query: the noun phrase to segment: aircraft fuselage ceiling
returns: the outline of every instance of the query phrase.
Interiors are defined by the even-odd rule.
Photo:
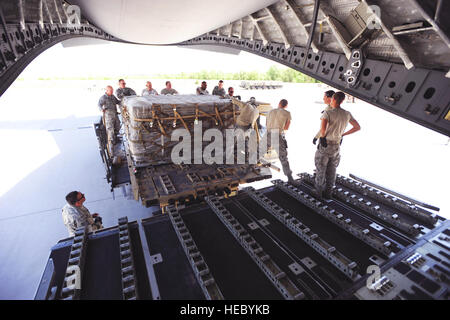
[[[450,2],[442,0],[347,0],[259,0],[215,2],[198,0],[194,1],[96,0],[19,0],[13,1],[0,0],[0,95],[4,92],[31,61],[42,52],[57,43],[71,38],[86,37],[121,42],[160,45],[194,46],[226,51],[230,49],[243,50],[281,63],[390,112],[450,137],[450,21],[444,17],[450,13]]]

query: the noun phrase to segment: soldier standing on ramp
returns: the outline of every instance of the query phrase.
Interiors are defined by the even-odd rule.
[[[352,117],[351,113],[339,107],[345,98],[344,92],[336,92],[333,96],[331,103],[332,110],[324,111],[321,118],[320,141],[315,156],[316,175],[315,180],[315,190],[313,190],[314,195],[320,199],[331,199],[331,195],[336,179],[336,169],[340,161],[340,143],[343,136],[348,135],[360,130],[360,124]],[[344,133],[349,121],[353,128]]]
[[[288,103],[287,99],[282,99],[279,103],[278,108],[272,110],[268,113],[266,121],[267,131],[267,145],[269,148],[272,144],[272,139],[278,139],[279,150],[275,150],[278,154],[283,169],[283,173],[288,177],[288,182],[292,184],[296,184],[296,183],[292,176],[292,172],[290,168],[287,156],[287,142],[285,137],[284,132],[289,129],[291,118],[290,112],[286,110]]]
[[[117,114],[117,110],[116,105],[121,103],[113,94],[113,88],[107,85],[105,94],[99,99],[98,105],[99,109],[103,112],[104,122],[107,134],[108,142],[108,146],[111,156],[113,151],[113,147],[117,142],[117,135],[120,130],[120,121]]]

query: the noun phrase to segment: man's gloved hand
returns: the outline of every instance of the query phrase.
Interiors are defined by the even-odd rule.
[[[320,137],[320,143],[322,146],[322,147],[326,148],[328,144],[327,145],[326,137]]]
[[[94,223],[97,224],[102,225],[102,217],[98,216],[94,218]]]
[[[314,136],[313,142],[314,146],[316,144],[317,140],[316,136],[315,138]]]

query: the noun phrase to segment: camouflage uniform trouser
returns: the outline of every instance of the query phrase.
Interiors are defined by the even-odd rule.
[[[235,127],[236,133],[235,137],[236,155],[237,159],[239,159],[239,154],[244,152],[245,156],[245,162],[247,163],[252,162],[252,164],[255,164],[257,160],[257,153],[256,136],[251,137],[256,140],[252,144],[250,141],[250,136],[257,134],[252,130],[250,125],[245,126],[241,126],[236,124]],[[240,150],[240,146],[238,143],[239,139],[240,140],[244,141],[244,150]]]
[[[287,177],[292,176],[292,172],[288,161],[287,142],[284,135],[282,134],[276,134],[278,137],[278,150],[275,150],[277,153],[282,166],[283,172]],[[269,149],[271,146],[272,136],[270,131],[268,131],[267,134],[267,145]]]
[[[316,170],[315,187],[320,196],[322,192],[329,196],[331,195],[332,189],[335,183],[336,177],[336,168],[338,167],[340,160],[340,147],[339,143],[332,143],[328,142],[328,145],[325,149],[318,141],[319,147],[315,154],[315,162]]]
[[[120,121],[117,115],[117,112],[108,110],[104,112],[105,126],[107,134],[109,150],[112,152],[113,150],[113,146],[117,139],[117,134],[119,133],[120,129]]]

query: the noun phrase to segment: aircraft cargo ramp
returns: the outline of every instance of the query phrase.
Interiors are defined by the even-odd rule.
[[[299,186],[295,187],[279,180],[273,181],[273,186],[258,190],[251,187],[243,188],[235,197],[226,197],[222,194],[208,194],[203,202],[186,206],[167,206],[167,212],[139,221],[128,222],[127,218],[121,218],[117,226],[89,234],[80,229],[75,237],[63,240],[53,247],[35,299],[288,299],[449,299],[449,287],[450,225],[449,221],[400,197],[396,197],[353,179],[339,176],[333,201],[323,202],[311,197],[311,174],[300,174]],[[76,268],[81,271],[81,289],[76,289]],[[377,278],[368,271],[375,267],[381,270]],[[399,210],[401,202],[410,205]]]

